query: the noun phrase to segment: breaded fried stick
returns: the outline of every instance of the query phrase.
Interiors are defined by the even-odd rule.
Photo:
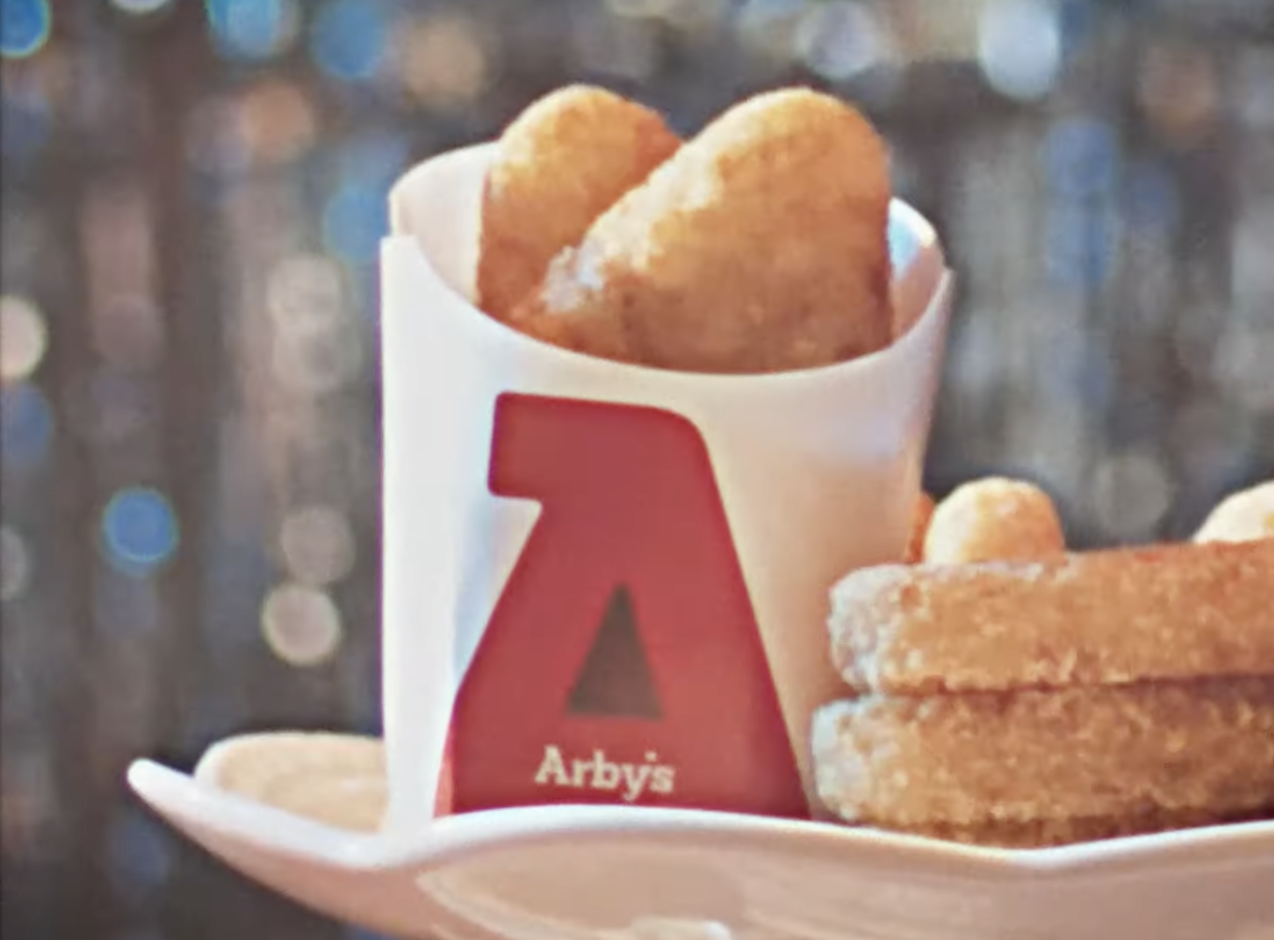
[[[833,588],[830,622],[833,661],[853,690],[905,695],[1189,679],[1201,676],[1274,676],[1274,624],[1269,607],[1274,583],[1274,539],[1232,544],[1179,544],[1078,553],[1035,562],[991,562],[961,565],[888,565],[854,571]]]
[[[1274,678],[1219,678],[1113,686],[975,693],[914,698],[874,695],[827,705],[815,717],[812,737],[818,792],[826,805],[847,821],[984,844],[1025,846],[1045,845],[1260,816],[1274,809]]]
[[[481,242],[477,274],[477,305],[494,318],[507,321],[513,308],[540,282],[551,259],[565,247],[577,244],[593,221],[674,152],[681,143],[656,112],[601,88],[574,84],[535,101],[510,124],[498,142],[497,153],[487,173],[482,210]]]
[[[1066,551],[1066,543],[1059,516],[1049,494],[1029,482],[998,477],[989,477],[960,485],[936,506],[925,537],[923,557],[926,562],[955,563],[996,560],[1040,558]]]
[[[1274,538],[1274,481],[1270,481],[1230,495],[1216,506],[1195,535],[1193,540],[1198,543],[1215,542],[1237,542],[1268,538]]]
[[[513,325],[542,339],[597,356],[668,369],[713,373],[759,373],[829,365],[877,351],[890,342],[889,264],[886,228],[890,188],[885,146],[870,124],[856,111],[832,97],[800,88],[759,95],[728,110],[599,218],[579,245],[554,260],[543,283],[514,314]]]

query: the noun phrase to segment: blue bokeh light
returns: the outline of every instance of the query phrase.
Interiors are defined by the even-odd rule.
[[[332,0],[321,9],[314,20],[310,41],[311,56],[322,71],[342,81],[361,81],[375,76],[385,55],[389,31],[386,12],[380,4],[366,0]]]
[[[26,469],[40,464],[47,454],[53,434],[55,421],[51,406],[41,390],[29,381],[5,386],[0,392],[0,453],[6,466],[15,469]]]
[[[29,56],[38,51],[47,41],[51,30],[52,20],[50,6],[47,0],[0,0],[0,56],[11,58],[21,58]]]
[[[218,49],[228,58],[243,59],[266,59],[283,51],[293,37],[298,14],[293,0],[205,0],[206,14]]]
[[[101,522],[102,545],[109,560],[125,573],[145,575],[170,558],[176,550],[179,540],[178,520],[167,499],[156,490],[145,487],[129,487],[116,492],[104,509]]]
[[[1113,128],[1108,122],[1089,117],[1073,117],[1057,121],[1049,130],[1045,138],[1041,155],[1051,189],[1064,197],[1081,199],[1106,196],[1113,191],[1117,183],[1121,156],[1119,143]]]
[[[328,200],[323,213],[323,238],[328,250],[352,263],[370,262],[376,258],[380,240],[388,230],[388,183],[380,179],[367,180],[355,178],[343,182]]]

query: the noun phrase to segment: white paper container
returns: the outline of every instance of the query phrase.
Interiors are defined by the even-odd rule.
[[[695,375],[624,365],[576,354],[527,338],[481,313],[470,302],[478,245],[481,188],[491,145],[454,151],[419,165],[400,181],[391,198],[394,233],[381,244],[384,466],[384,718],[390,792],[389,828],[416,827],[431,819],[452,701],[504,583],[537,515],[536,505],[491,496],[487,476],[495,396],[508,391],[662,407],[695,423],[707,445],[806,790],[814,802],[807,755],[810,715],[817,706],[844,692],[830,664],[826,626],[829,586],[854,567],[898,559],[905,544],[920,479],[951,303],[952,280],[933,230],[915,211],[895,200],[890,217],[895,303],[916,325],[889,349],[850,363],[800,372],[757,376]]]

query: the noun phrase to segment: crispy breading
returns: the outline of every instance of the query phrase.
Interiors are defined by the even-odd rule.
[[[514,314],[513,323],[536,337],[594,355],[655,367],[709,373],[759,373],[829,365],[877,351],[890,340],[889,263],[886,227],[890,192],[886,147],[865,117],[837,99],[805,89],[788,89],[755,96],[722,114],[597,220],[579,246],[555,258],[543,283]]]
[[[989,690],[1190,678],[1211,675],[1274,675],[1274,622],[1269,611],[1274,580],[1274,539],[1242,543],[1180,544],[1076,553],[1034,562],[990,562],[959,565],[887,565],[853,571],[833,588],[830,621],[833,661],[852,688],[899,694],[929,694],[942,691]]]
[[[1214,508],[1193,538],[1197,543],[1216,542],[1239,542],[1274,537],[1274,481],[1269,481],[1230,495]]]
[[[1205,809],[1173,811],[1151,810],[1118,816],[1047,818],[1019,821],[992,820],[973,825],[956,825],[940,822],[915,827],[889,826],[893,830],[930,838],[1004,849],[1034,849],[1211,826],[1226,825],[1274,819],[1274,802],[1267,805],[1235,812],[1219,812]]]
[[[999,477],[989,477],[962,484],[936,505],[924,540],[923,561],[939,563],[959,563],[979,561],[1040,558],[1066,551],[1066,543],[1059,515],[1049,495],[1030,482]]]
[[[947,695],[918,698],[871,695],[825,706],[815,717],[812,739],[819,797],[845,820],[906,828],[1036,827],[1040,839],[1052,825],[1098,820],[1152,823],[1154,817],[1236,816],[1274,806],[1274,676],[1244,679],[1207,679],[1114,686]]]
[[[564,248],[577,244],[593,221],[674,152],[681,143],[657,112],[596,86],[571,85],[537,100],[518,116],[503,133],[487,175],[483,197],[481,239],[477,276],[477,305],[494,318],[506,321],[514,307],[540,283],[551,259]]]

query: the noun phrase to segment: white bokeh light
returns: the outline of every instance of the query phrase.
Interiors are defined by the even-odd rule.
[[[339,647],[343,632],[340,614],[330,597],[321,590],[297,583],[285,583],[272,588],[262,605],[261,624],[264,637],[271,650],[282,660],[295,666],[315,666],[329,660]]]
[[[326,585],[344,577],[353,568],[356,552],[354,538],[347,520],[338,510],[327,506],[311,506],[292,511],[283,521],[280,532],[280,547],[288,570],[297,581],[316,586]]]
[[[7,602],[15,600],[23,594],[30,582],[31,568],[31,559],[24,539],[14,528],[7,526],[0,526],[0,601]]]
[[[1058,10],[1050,0],[994,0],[983,8],[978,27],[978,61],[988,83],[1002,95],[1019,100],[1036,100],[1048,94],[1055,85],[1061,65],[1061,33]]]
[[[36,306],[25,298],[13,295],[0,296],[0,378],[6,381],[22,379],[31,375],[39,365],[47,351],[48,337],[44,318]]]

